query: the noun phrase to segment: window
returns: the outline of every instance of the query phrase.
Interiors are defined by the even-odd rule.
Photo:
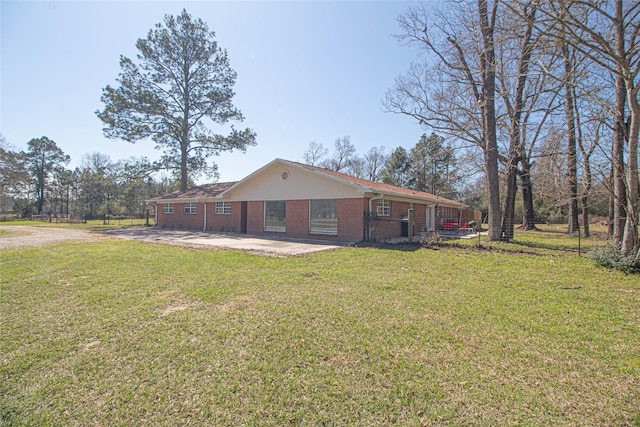
[[[197,204],[195,203],[185,203],[184,206],[184,213],[187,214],[196,214],[197,212]]]
[[[275,231],[286,232],[286,201],[265,201],[265,218],[264,231]]]
[[[162,210],[163,214],[173,214],[174,212],[174,208],[172,203],[167,203],[169,204],[163,204],[163,206]]]
[[[231,202],[216,202],[215,209],[215,214],[231,214]]]
[[[379,199],[381,200],[377,200],[377,216],[390,216],[391,214],[391,201],[387,199]]]
[[[333,199],[329,200],[310,200],[310,222],[309,229],[310,233],[326,234],[331,235],[337,235],[337,222],[338,218],[337,209],[337,200]]]

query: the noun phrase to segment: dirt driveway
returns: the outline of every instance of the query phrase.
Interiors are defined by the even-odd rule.
[[[339,243],[319,241],[296,241],[260,238],[251,236],[206,232],[168,230],[151,228],[134,228],[97,232],[68,228],[53,228],[22,226],[0,226],[7,236],[0,238],[0,249],[7,249],[77,241],[96,241],[112,236],[123,239],[184,246],[242,250],[248,252],[276,256],[290,256],[335,249],[346,246],[346,243]]]
[[[101,234],[77,229],[54,228],[23,226],[0,226],[1,230],[6,233],[6,237],[0,238],[0,249],[6,249],[35,246],[39,246],[56,243],[97,240],[104,238]]]

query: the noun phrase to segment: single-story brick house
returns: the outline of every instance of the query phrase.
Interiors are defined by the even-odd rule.
[[[148,201],[156,206],[156,225],[160,227],[239,233],[243,234],[352,242],[367,240],[381,240],[409,235],[409,229],[415,234],[442,229],[456,229],[474,218],[473,211],[465,210],[464,204],[426,193],[362,179],[321,168],[287,160],[276,159],[238,182],[217,183],[195,187],[184,192],[177,191]]]

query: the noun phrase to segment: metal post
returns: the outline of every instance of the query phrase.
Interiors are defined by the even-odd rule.
[[[408,239],[409,243],[412,243],[413,241],[413,227],[412,220],[413,208],[410,208],[408,211]]]
[[[580,258],[581,254],[581,230],[579,221],[577,225],[578,237],[578,255]]]

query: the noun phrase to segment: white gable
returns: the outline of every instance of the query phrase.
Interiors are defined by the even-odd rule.
[[[244,179],[222,194],[223,198],[235,201],[286,200],[329,199],[364,197],[358,186],[322,175],[287,162],[276,160]]]

